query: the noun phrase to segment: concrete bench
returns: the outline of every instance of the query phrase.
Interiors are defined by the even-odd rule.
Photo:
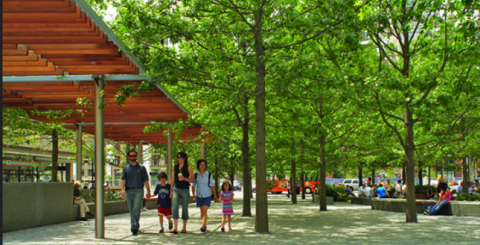
[[[367,197],[353,197],[349,200],[351,200],[351,204],[365,205],[369,205],[370,207],[372,204],[372,200],[374,199]]]
[[[334,197],[328,196],[326,196],[326,199],[327,205],[334,205]],[[319,203],[319,195],[313,195],[313,197],[312,201],[316,203]]]
[[[407,208],[407,204],[405,199],[388,199],[386,198],[382,199],[376,198],[372,200],[372,210],[378,210],[394,212],[400,212],[405,213]],[[424,204],[428,203],[435,204],[435,201],[423,200],[416,200],[416,209],[417,213],[422,214],[424,210]],[[443,207],[438,213],[440,215],[451,215],[453,214],[451,206],[451,203]]]

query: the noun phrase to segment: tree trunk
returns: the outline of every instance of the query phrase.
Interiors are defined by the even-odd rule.
[[[318,191],[319,197],[319,210],[322,211],[327,211],[326,196],[326,186],[325,182],[326,178],[326,172],[325,164],[326,166],[325,159],[325,136],[323,135],[319,137],[320,149],[320,161],[319,165],[320,179],[320,187]]]
[[[296,187],[296,163],[295,159],[293,159],[291,165],[291,176],[290,180],[291,198],[292,204],[297,204]]]
[[[422,163],[423,162],[419,161],[418,172],[419,186],[423,186],[423,174]]]
[[[304,186],[305,182],[304,184],[305,180],[305,175],[303,170],[301,173],[301,193],[302,199],[305,199],[305,184]]]
[[[406,176],[406,172],[405,167],[406,165],[404,161],[402,169],[402,180],[405,185],[406,182],[406,178],[405,180]]]
[[[363,162],[360,162],[359,172],[358,176],[359,180],[359,187],[362,185],[363,181]]]
[[[243,178],[243,207],[242,216],[252,216],[251,211],[251,194],[252,196],[251,189],[251,178],[249,160],[249,113],[250,112],[246,111],[243,124],[242,125],[242,145],[241,149],[242,153]],[[248,97],[245,96],[246,104],[246,110],[248,110]]]
[[[414,171],[415,167],[414,154],[415,152],[413,124],[413,113],[407,104],[405,107],[405,153],[407,162],[406,165],[406,182],[407,186],[406,193],[406,200],[407,204],[406,213],[406,222],[417,222],[417,216],[415,198]]]
[[[255,121],[256,131],[255,137],[256,153],[255,162],[256,160],[256,187],[257,185],[256,201],[255,231],[261,233],[265,233],[269,232],[268,213],[268,205],[266,183],[266,162],[265,142],[266,138],[265,117],[265,79],[266,71],[264,57],[264,47],[262,34],[263,28],[263,12],[260,8],[254,15],[255,23],[253,30],[254,34],[256,80],[255,97],[256,117]]]
[[[218,198],[220,194],[220,190],[219,175],[219,170],[218,161],[218,157],[216,154],[214,159],[215,165],[215,170],[214,174],[215,186],[215,190],[217,194],[217,196]]]
[[[463,193],[468,193],[468,185],[469,179],[468,172],[468,168],[466,160],[466,156],[463,160],[462,169],[462,189]]]
[[[58,134],[55,128],[52,132],[52,182],[57,182],[58,164]]]
[[[375,176],[376,178],[375,174],[375,170],[372,165],[371,176],[372,174],[372,184],[371,182],[372,186],[372,188],[375,183]]]
[[[428,166],[428,184],[430,187],[431,183],[431,168],[432,167]]]

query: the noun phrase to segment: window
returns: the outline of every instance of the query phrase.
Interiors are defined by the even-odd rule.
[[[90,168],[88,171],[88,176],[92,176],[93,174],[93,172]]]
[[[159,166],[160,164],[160,157],[162,156],[158,155],[152,155],[152,165],[155,166]]]
[[[358,184],[358,180],[353,180],[353,184]]]

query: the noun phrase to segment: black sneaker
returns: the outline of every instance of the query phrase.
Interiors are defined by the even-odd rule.
[[[94,213],[90,212],[86,214],[90,215],[88,216],[94,217],[96,215]]]
[[[83,221],[87,221],[87,218],[84,217],[79,220]]]
[[[225,232],[225,230],[223,226],[221,229],[221,232]]]
[[[169,222],[169,229],[170,231],[173,227],[173,226],[172,222]]]
[[[203,233],[206,231],[206,227],[201,227],[200,231]]]
[[[164,232],[164,228],[162,226],[159,232],[159,233],[163,233]]]
[[[137,235],[138,231],[138,229],[132,229],[132,233],[133,235]]]

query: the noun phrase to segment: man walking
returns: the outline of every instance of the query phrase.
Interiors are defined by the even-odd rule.
[[[130,161],[128,165],[123,168],[121,180],[121,193],[124,198],[125,196],[129,207],[131,220],[131,231],[133,235],[137,235],[139,228],[140,210],[142,206],[143,200],[144,192],[143,188],[146,187],[147,191],[147,199],[150,198],[150,189],[148,175],[145,167],[137,162],[137,152],[134,150],[130,150],[128,153],[128,157]]]

